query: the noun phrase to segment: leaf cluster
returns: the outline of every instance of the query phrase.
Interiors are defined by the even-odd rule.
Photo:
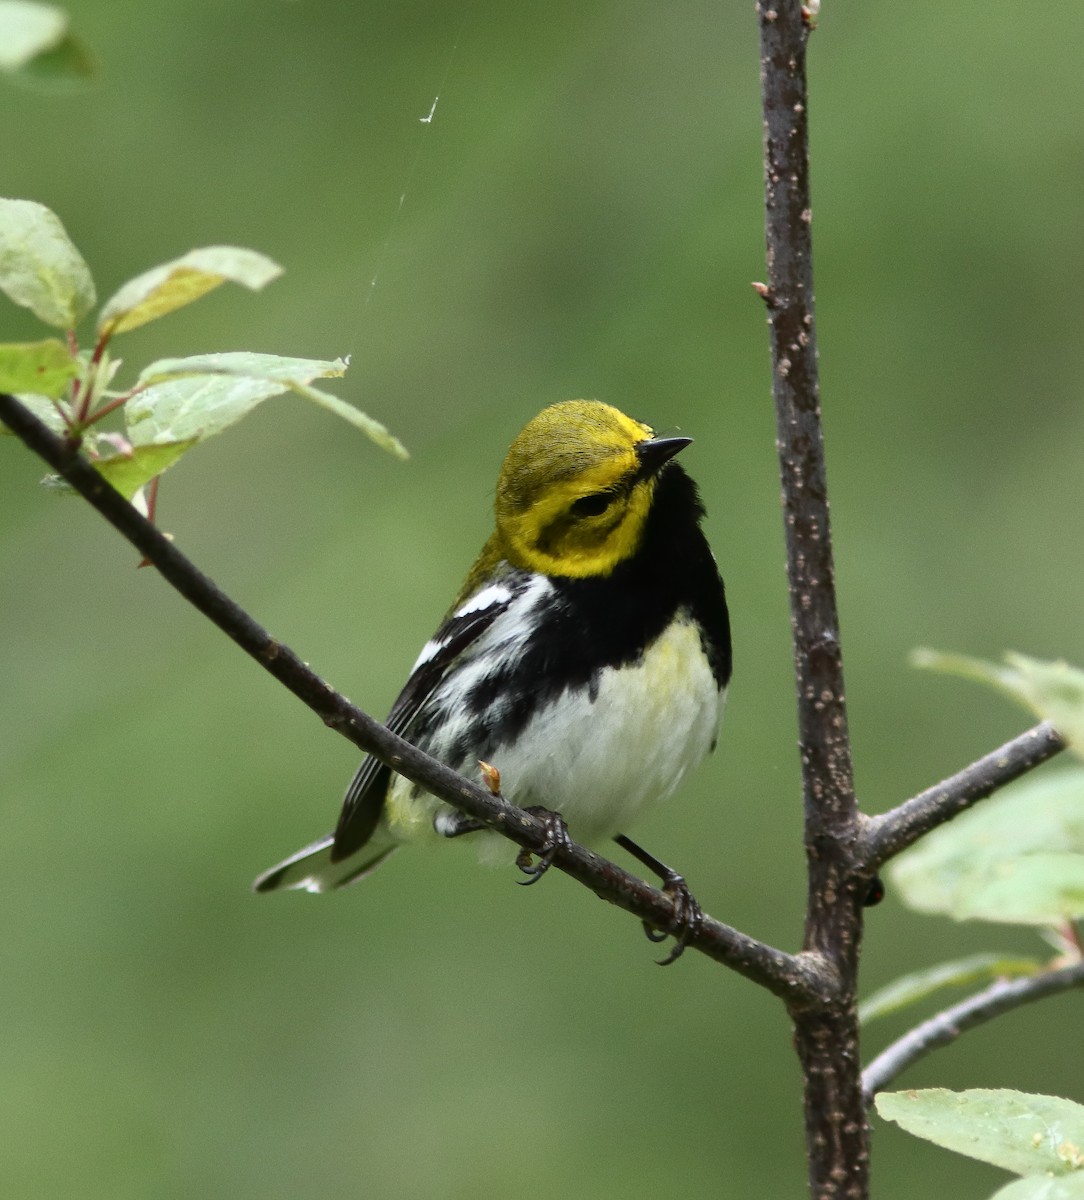
[[[1052,962],[986,952],[905,975],[866,999],[859,1012],[866,1022],[924,1000],[944,988],[1035,976],[1080,960],[1084,952],[1077,923],[1084,914],[1084,767],[1075,766],[1016,784],[927,835],[893,863],[890,877],[904,900],[915,910],[969,920],[1034,926],[1059,953]],[[928,1090],[877,1094],[875,1102],[880,1115],[937,1144],[1010,1170],[1022,1177],[998,1191],[994,1200],[1070,1200],[1084,1197],[1084,1106],[1057,1097],[1030,1095],[1010,1090]],[[1063,662],[1045,662],[1012,653],[1000,664],[923,650],[913,657],[917,665],[973,679],[994,687],[1054,724],[1076,756],[1084,756],[1084,672]]]
[[[228,281],[257,292],[283,272],[270,258],[252,250],[233,246],[204,246],[146,271],[123,285],[99,310],[90,347],[81,350],[76,330],[96,305],[96,288],[89,268],[56,215],[40,203],[7,198],[0,201],[0,288],[9,298],[67,336],[34,342],[0,344],[0,391],[12,393],[51,428],[88,453],[100,473],[129,500],[196,445],[229,428],[266,399],[291,391],[347,421],[384,449],[402,458],[407,455],[401,443],[380,423],[315,384],[317,380],[343,377],[346,360],[323,361],[249,352],[237,352],[162,359],[145,366],[131,387],[115,391],[112,386],[122,361],[109,353],[114,338],[185,307]],[[124,418],[121,431],[101,432],[99,422],[116,411]]]
[[[1084,1106],[1062,1098],[998,1089],[969,1089],[958,1093],[941,1088],[879,1094],[876,1103],[879,1114],[910,1132],[949,1149],[1011,1171],[1021,1178],[998,1190],[990,1200],[1080,1200],[1084,1195]]]

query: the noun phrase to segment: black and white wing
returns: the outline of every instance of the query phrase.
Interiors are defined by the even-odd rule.
[[[508,608],[519,590],[512,581],[486,584],[448,617],[423,649],[404,687],[389,714],[385,725],[395,733],[407,738],[420,712],[455,662]],[[370,840],[380,821],[392,769],[370,755],[363,761],[346,791],[343,807],[333,838],[330,861],[338,862],[354,854]]]

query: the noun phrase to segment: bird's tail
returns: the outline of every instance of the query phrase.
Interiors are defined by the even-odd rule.
[[[332,863],[330,853],[334,836],[329,835],[305,847],[274,867],[263,873],[254,881],[253,888],[256,892],[267,892],[286,889],[297,889],[320,893],[343,887],[369,874],[397,848],[399,843],[383,830],[379,830],[358,852],[341,861]]]

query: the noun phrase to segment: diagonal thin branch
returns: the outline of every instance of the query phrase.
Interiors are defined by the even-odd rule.
[[[277,641],[201,572],[64,440],[55,435],[11,396],[0,393],[0,419],[108,520],[188,601],[337,732],[429,791],[529,850],[540,852],[546,848],[544,827],[538,819],[498,797],[412,746],[349,702],[309,668],[290,648]],[[833,976],[818,955],[790,955],[706,916],[685,943],[782,997],[793,1008],[823,1000],[835,988]],[[677,915],[672,897],[585,848],[574,844],[557,852],[553,864],[609,902],[660,929],[673,929]]]
[[[1049,722],[1042,722],[963,769],[886,813],[868,819],[854,849],[855,859],[871,871],[875,871],[891,858],[900,853],[930,831],[1052,757],[1066,747],[1066,743]]]
[[[887,1048],[870,1063],[863,1074],[863,1091],[867,1106],[872,1103],[873,1097],[906,1069],[934,1050],[951,1042],[963,1032],[1023,1005],[1072,988],[1084,986],[1084,962],[1075,962],[1070,965],[1023,978],[997,981],[985,989],[946,1009],[917,1026]]]

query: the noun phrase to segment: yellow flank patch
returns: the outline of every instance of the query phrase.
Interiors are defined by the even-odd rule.
[[[432,817],[440,803],[426,792],[416,799],[413,795],[413,785],[403,777],[394,775],[385,803],[385,816],[389,829],[396,840],[406,841],[428,836],[437,836],[432,825]]]

